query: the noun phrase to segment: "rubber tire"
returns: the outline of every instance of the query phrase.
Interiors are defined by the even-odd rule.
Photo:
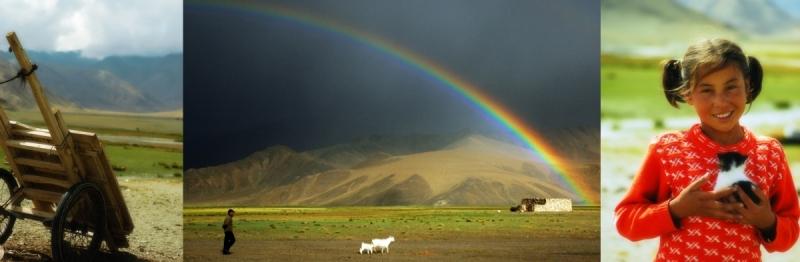
[[[53,259],[56,261],[91,261],[96,255],[101,245],[107,229],[106,210],[104,197],[102,192],[98,186],[93,183],[87,182],[81,182],[71,187],[62,197],[58,206],[53,222],[51,230],[51,246]],[[64,234],[65,216],[68,214],[69,210],[84,190],[91,195],[93,190],[98,198],[92,201],[99,201],[100,205],[95,204],[93,210],[99,211],[100,220],[98,224],[97,229],[93,234],[89,250],[87,257],[78,259],[66,257],[67,252],[64,252],[62,244]]]
[[[14,224],[16,220],[16,216],[5,210],[0,208],[0,216],[8,216],[8,225],[4,228],[0,228],[0,244],[4,244],[8,239],[12,233]],[[0,169],[0,180],[8,186],[9,190],[9,197],[10,199],[14,192],[18,187],[18,185],[12,174],[8,170],[4,169]]]

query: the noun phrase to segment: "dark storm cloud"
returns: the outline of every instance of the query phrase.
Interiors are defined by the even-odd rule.
[[[192,168],[228,162],[273,145],[282,144],[302,151],[374,134],[446,133],[468,130],[497,131],[496,124],[486,121],[479,111],[459,96],[419,71],[347,38],[279,19],[240,12],[197,8],[188,2],[185,12],[185,108],[186,166]],[[465,80],[478,86],[538,130],[548,131],[566,127],[597,127],[599,121],[599,5],[594,1],[398,1],[293,1],[283,4],[297,10],[325,17],[381,37],[415,52],[447,68]]]

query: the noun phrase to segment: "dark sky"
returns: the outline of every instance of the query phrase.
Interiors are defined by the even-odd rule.
[[[494,132],[499,130],[497,124],[487,120],[477,109],[430,77],[383,54],[343,36],[258,13],[194,5],[189,0],[184,7],[185,163],[188,169],[235,161],[272,145],[286,145],[300,151],[331,145],[370,135],[439,134],[471,130]],[[599,2],[591,0],[579,1],[397,1],[347,0],[343,1],[287,1],[281,5],[336,21],[388,40],[415,52],[447,68],[463,79],[478,86],[537,130],[555,134],[559,128],[599,126]]]

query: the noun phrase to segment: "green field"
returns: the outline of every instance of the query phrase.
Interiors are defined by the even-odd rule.
[[[651,59],[622,58],[609,55],[604,55],[601,60],[601,118],[661,118],[677,116],[691,116],[695,112],[684,103],[679,110],[671,107],[664,97],[661,85],[661,69],[659,60]],[[782,110],[800,106],[800,69],[781,67],[764,67],[765,76],[762,92],[752,105],[751,112]]]
[[[65,113],[64,120],[69,128],[92,132],[102,135],[110,135],[132,137],[134,142],[138,138],[164,138],[175,141],[183,141],[183,122],[182,118],[127,114]],[[139,146],[135,144],[111,143],[104,141],[106,154],[115,170],[116,176],[163,177],[183,177],[183,153],[181,147],[169,146]],[[37,127],[43,127],[43,122],[40,113],[35,111],[8,111],[9,119]],[[0,149],[0,157],[5,157],[5,152]],[[1,167],[8,168],[7,163],[1,163]]]
[[[84,130],[104,134],[135,136],[173,138],[178,140],[182,140],[183,132],[183,119],[180,117],[171,117],[128,114],[75,113],[73,112],[67,112],[63,114],[66,125],[71,129]],[[9,119],[30,125],[39,127],[43,127],[44,123],[40,112],[36,111],[7,111]]]
[[[600,206],[586,207],[575,207],[575,211],[562,213],[510,213],[507,207],[456,207],[440,208],[416,206],[395,207],[235,207],[234,230],[237,241],[233,248],[231,258],[240,261],[366,261],[374,259],[385,261],[595,261],[600,257]],[[227,208],[200,208],[184,207],[183,214],[184,259],[195,261],[209,261],[222,259],[220,252],[223,231],[221,227]],[[395,236],[390,252],[383,254],[358,254],[360,244],[375,238],[384,238],[389,236]]]
[[[112,165],[116,167],[125,167],[124,171],[114,170],[116,176],[162,177],[181,177],[183,173],[183,153],[175,150],[147,147],[115,145],[105,145],[105,151],[107,156]],[[0,157],[5,160],[5,152],[0,149]],[[9,169],[8,163],[3,162],[0,167]]]
[[[114,166],[125,167],[126,171],[116,171],[117,176],[128,176],[159,177],[178,177],[182,176],[183,170],[183,153],[180,151],[148,147],[127,146],[115,145],[107,145],[105,150],[109,159]]]
[[[236,208],[235,229],[238,238],[274,240],[313,239],[368,239],[374,236],[394,234],[397,238],[410,239],[443,239],[465,237],[513,237],[522,235],[535,234],[539,237],[549,236],[578,237],[597,237],[599,233],[599,207],[576,207],[573,212],[563,213],[510,213],[507,207],[474,207],[452,208],[410,207],[334,207],[330,208],[300,207],[249,207],[247,208]],[[218,239],[227,208],[184,208],[184,239]]]

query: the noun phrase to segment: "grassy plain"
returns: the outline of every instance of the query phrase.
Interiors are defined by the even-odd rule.
[[[164,116],[145,114],[123,113],[94,113],[72,112],[63,113],[65,124],[71,129],[84,130],[104,134],[149,137],[172,138],[182,140],[183,134],[183,121],[182,117],[172,116]],[[7,111],[9,119],[30,125],[42,127],[44,123],[40,112],[36,111]]]
[[[119,176],[158,177],[181,177],[183,173],[183,153],[182,146],[150,144],[143,146],[137,141],[155,138],[167,141],[181,142],[183,138],[183,122],[182,117],[127,113],[123,114],[105,113],[76,113],[68,112],[63,115],[68,128],[97,133],[105,145],[105,151],[112,165],[117,168],[114,172]],[[7,111],[9,119],[37,127],[45,127],[39,111]],[[129,142],[112,142],[103,140],[105,136],[120,136],[127,137]],[[5,157],[5,152],[0,149],[0,157]],[[0,163],[5,168],[9,168],[5,163]]]
[[[683,103],[679,109],[672,108],[664,97],[661,85],[661,61],[657,59],[619,57],[611,55],[604,55],[601,59],[601,115],[602,119],[613,118],[660,118],[680,116],[691,116],[695,113]],[[767,111],[778,111],[800,106],[800,68],[796,68],[776,66],[764,66],[765,75],[762,92],[752,106],[750,112]]]
[[[561,213],[510,213],[507,207],[461,207],[441,208],[404,206],[400,207],[249,207],[237,208],[234,227],[239,247],[233,249],[237,260],[258,260],[260,255],[262,259],[325,260],[364,259],[356,252],[360,243],[392,235],[397,239],[390,253],[381,258],[392,260],[419,259],[452,261],[467,257],[473,260],[529,260],[536,257],[563,258],[569,261],[597,260],[599,256],[599,207],[576,207],[573,212]],[[222,232],[221,225],[227,208],[199,208],[185,207],[184,212],[184,258],[191,260],[212,260],[221,258],[216,244],[221,241]],[[316,252],[295,252],[294,249],[311,250]],[[261,249],[250,249],[256,245]]]

